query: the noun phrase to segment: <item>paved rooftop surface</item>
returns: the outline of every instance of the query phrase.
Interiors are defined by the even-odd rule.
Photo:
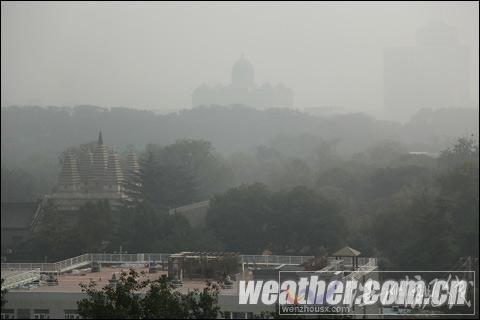
[[[1,269],[1,276],[2,278],[6,278],[20,274],[21,274],[29,270],[13,270]]]
[[[102,267],[100,272],[91,272],[90,269],[77,269],[70,273],[66,273],[56,277],[58,280],[58,285],[47,285],[46,281],[41,281],[40,286],[27,286],[20,288],[12,289],[9,291],[20,292],[24,291],[33,292],[81,292],[81,288],[78,284],[88,284],[93,280],[96,284],[96,288],[100,289],[107,285],[114,274],[118,280],[122,271],[128,272],[130,269],[134,269],[138,273],[144,272],[144,274],[140,275],[140,279],[147,279],[154,280],[158,279],[163,275],[167,276],[167,271],[160,270],[154,273],[148,273],[148,267],[144,266],[129,266],[127,267]],[[182,287],[175,289],[183,293],[186,293],[195,289],[203,289],[206,285],[206,279],[192,279],[192,280],[184,278]],[[233,283],[232,288],[226,289],[222,289],[222,294],[232,295],[238,293],[238,281]]]

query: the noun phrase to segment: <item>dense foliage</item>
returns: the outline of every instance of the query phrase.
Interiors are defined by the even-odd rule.
[[[86,285],[82,283],[82,290],[87,296],[78,302],[78,311],[82,318],[91,319],[216,319],[220,313],[218,302],[219,286],[208,283],[203,290],[196,289],[186,294],[174,290],[164,277],[154,281],[147,279],[132,269],[129,273],[122,272],[115,284],[108,285],[101,289],[97,289],[94,281]]]
[[[383,269],[448,269],[462,257],[478,255],[478,194],[479,190],[478,143],[475,137],[463,137],[437,153],[409,153],[413,146],[388,136],[365,143],[367,136],[359,137],[355,152],[345,153],[345,141],[354,142],[339,134],[339,128],[372,132],[379,123],[354,115],[329,120],[338,125],[336,139],[333,133],[319,139],[306,125],[304,133],[294,134],[295,130],[275,136],[254,148],[221,155],[209,141],[200,139],[181,139],[169,144],[147,144],[143,151],[136,150],[140,160],[140,173],[137,183],[126,188],[134,200],[113,213],[107,203],[92,203],[83,208],[73,217],[66,217],[50,206],[41,219],[45,228],[39,227],[31,239],[15,251],[12,259],[32,258],[54,260],[89,251],[170,252],[185,250],[224,250],[255,254],[268,250],[276,254],[317,254],[331,251],[348,244],[368,256],[379,256]],[[31,189],[33,177],[20,169],[2,168],[2,198],[22,201],[40,192]],[[204,227],[192,226],[180,214],[169,215],[169,209],[207,199],[211,202]],[[214,108],[188,111],[177,115],[170,115],[171,119],[202,119],[202,126],[211,120],[199,115],[234,114],[241,115],[261,113],[245,108],[223,110]],[[447,115],[439,113],[421,113],[402,127],[421,133],[420,123],[430,123]],[[269,111],[270,121],[321,121],[301,114]],[[64,116],[69,119],[100,111],[86,108]],[[34,109],[2,111],[11,114],[48,111]],[[103,121],[120,110],[105,111]],[[433,151],[433,144],[423,149]]]
[[[254,179],[261,170],[245,170],[243,166],[255,160],[264,160],[269,157],[269,152],[278,152],[284,156],[303,159],[314,158],[320,163],[327,163],[333,160],[328,151],[334,149],[340,154],[350,156],[385,141],[398,141],[413,151],[439,152],[450,144],[453,138],[478,132],[478,109],[465,109],[421,110],[407,122],[403,124],[396,122],[376,119],[364,114],[348,114],[320,117],[286,109],[257,110],[243,106],[215,106],[196,108],[163,115],[152,112],[125,108],[104,108],[92,106],[62,107],[25,107],[1,107],[1,145],[2,169],[14,170],[21,169],[35,178],[34,197],[49,193],[55,182],[59,170],[58,157],[66,148],[95,140],[97,132],[103,130],[105,142],[120,151],[129,148],[139,151],[144,149],[147,144],[166,146],[180,139],[193,138],[208,141],[223,155],[241,153],[233,156],[231,169],[235,171],[235,184],[259,181]],[[302,170],[302,176],[308,176],[311,172],[299,161],[291,163],[290,170]],[[15,201],[10,192],[5,193],[2,188],[2,201]],[[251,152],[259,146],[265,147],[256,155]],[[288,178],[274,182],[280,184],[289,183]],[[33,196],[27,193],[22,198]],[[2,173],[2,186],[4,182]]]
[[[3,288],[4,278],[1,278],[1,304],[2,314],[3,312],[3,308],[4,306],[7,302],[6,297],[6,293],[7,295],[8,290]]]
[[[255,184],[235,188],[213,198],[207,219],[208,225],[225,245],[226,249],[230,251],[249,252],[259,252],[263,249],[278,253],[296,254],[301,253],[317,253],[321,246],[332,248],[342,245],[345,234],[343,217],[339,213],[339,208],[331,201],[304,187],[299,187],[286,191],[270,192],[265,185]]]

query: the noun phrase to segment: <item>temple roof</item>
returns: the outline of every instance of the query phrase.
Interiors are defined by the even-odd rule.
[[[104,176],[107,168],[108,162],[108,147],[103,144],[103,139],[102,134],[100,131],[97,144],[96,144],[93,156],[92,165],[90,171],[89,178],[94,179],[102,179]]]
[[[105,181],[108,183],[116,184],[117,183],[121,183],[123,180],[123,174],[118,157],[117,153],[113,151],[112,150],[109,154],[107,168],[105,176]]]
[[[100,193],[105,192],[109,193],[116,192],[121,192],[124,183],[126,179],[139,173],[140,169],[136,156],[132,152],[128,156],[126,166],[127,170],[123,171],[118,154],[109,146],[104,144],[102,132],[99,132],[98,139],[93,147],[92,144],[86,144],[76,150],[74,155],[72,152],[65,153],[64,161],[58,182],[57,190],[63,193]]]
[[[136,155],[133,151],[130,151],[127,156],[125,171],[127,175],[136,174],[138,174],[140,171],[140,166],[138,162],[138,159]]]
[[[76,158],[72,153],[68,152],[64,155],[64,160],[62,168],[58,180],[59,184],[75,184],[80,183],[80,176],[78,170],[78,166]]]

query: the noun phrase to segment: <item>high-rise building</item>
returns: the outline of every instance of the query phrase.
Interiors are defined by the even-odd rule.
[[[454,107],[467,107],[471,104],[470,85],[470,63],[469,47],[459,44],[455,29],[443,23],[433,23],[423,28],[418,29],[416,35],[417,45],[404,47],[391,47],[384,50],[384,105],[386,113],[392,117],[406,119],[421,108],[430,108],[434,109]]]

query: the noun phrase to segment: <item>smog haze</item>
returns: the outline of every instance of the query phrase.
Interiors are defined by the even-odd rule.
[[[13,105],[70,106],[87,104],[105,107],[124,107],[153,110],[164,113],[192,107],[192,92],[203,83],[212,86],[229,83],[232,65],[244,54],[255,68],[256,83],[284,84],[294,91],[294,107],[301,110],[306,108],[329,107],[381,116],[384,102],[384,50],[390,47],[416,46],[416,31],[432,23],[443,23],[455,31],[458,44],[468,47],[471,70],[468,81],[469,107],[478,105],[478,2],[409,3],[350,3],[346,2],[294,3],[140,3],[42,3],[2,2],[2,101],[2,107]]]

